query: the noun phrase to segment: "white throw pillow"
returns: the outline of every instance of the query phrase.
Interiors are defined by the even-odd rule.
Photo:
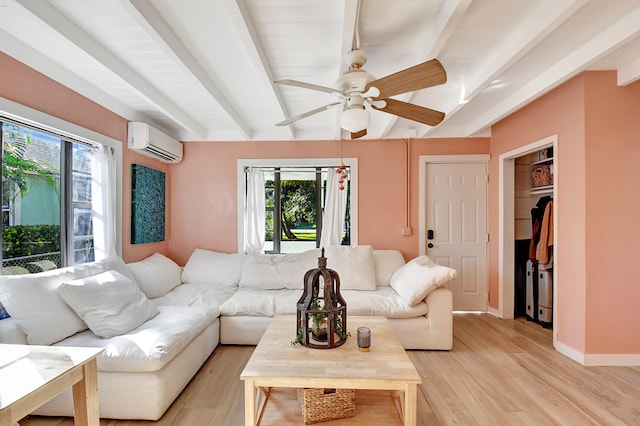
[[[331,246],[326,248],[325,253],[327,260],[327,268],[335,270],[339,274],[341,285],[341,289],[358,290],[375,290],[376,286],[375,265],[372,246],[367,245],[359,246]]]
[[[270,255],[262,254],[258,254],[248,255],[242,271],[240,283],[240,287],[260,289],[300,289],[304,288],[304,275],[308,270],[317,268],[320,255],[320,249],[314,249],[299,253],[279,254]]]
[[[426,255],[415,258],[406,264],[393,274],[390,281],[390,285],[409,306],[415,306],[427,297],[429,293],[457,277],[457,270],[437,264]]]
[[[0,301],[5,307],[8,312],[27,336],[27,343],[35,345],[50,345],[87,328],[87,326],[61,298],[57,292],[58,286],[64,282],[88,276],[88,272],[84,265],[52,270],[36,274],[5,276],[0,277]]]
[[[243,267],[247,256],[243,254],[238,254],[234,253],[230,254],[203,249],[195,249],[184,267],[182,274],[182,281],[186,283],[208,283],[215,285],[233,287],[237,287],[240,281]]]
[[[164,295],[182,283],[181,278],[182,269],[174,261],[159,253],[156,253],[151,256],[140,261],[127,264],[128,267],[140,288],[148,298],[156,298]]]
[[[82,266],[86,268],[88,272],[88,276],[92,276],[111,270],[117,271],[126,276],[135,282],[135,276],[131,272],[123,260],[118,256],[113,256],[101,260],[83,264]]]
[[[108,271],[103,273],[89,277],[64,283],[58,287],[58,291],[63,300],[84,320],[94,334],[103,338],[109,338],[128,333],[159,313],[158,308],[146,298],[136,283],[124,275],[116,271]]]

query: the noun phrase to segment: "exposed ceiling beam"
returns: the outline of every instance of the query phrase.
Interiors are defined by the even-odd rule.
[[[422,46],[422,52],[419,56],[417,62],[422,62],[437,57],[439,53],[471,3],[471,0],[459,0],[457,1],[444,2],[435,21],[437,23],[430,30],[426,41]],[[386,118],[387,122],[380,137],[386,137],[392,129],[399,118],[394,115],[390,115]],[[410,93],[398,98],[399,99],[410,103],[414,97],[414,93]]]
[[[341,60],[340,65],[340,73],[349,68],[350,63],[348,61],[348,57],[347,53],[352,50],[353,47],[358,47],[355,42],[356,32],[360,30],[356,27],[357,23],[358,15],[359,0],[345,0],[343,24],[342,42],[340,56]]]
[[[177,36],[172,29],[149,1],[145,0],[120,0],[121,4],[133,19],[144,28],[147,33],[195,82],[203,87],[206,92],[214,98],[237,128],[247,139],[251,139],[251,129],[222,90],[200,63]]]
[[[151,124],[169,134],[172,133],[145,115],[131,108],[69,70],[33,48],[4,30],[0,29],[0,50],[21,62],[85,97],[119,115],[131,121],[142,121]]]
[[[486,57],[483,65],[478,68],[478,72],[473,75],[463,87],[464,99],[451,98],[444,109],[446,113],[445,121],[450,119],[466,105],[468,101],[475,97],[537,45],[569,18],[581,7],[585,4],[588,0],[549,0],[545,2],[538,2],[534,4],[535,10],[523,14],[527,17],[517,26],[517,33],[511,35],[503,40],[500,45],[492,49],[493,54]],[[425,136],[434,132],[435,126],[425,131]]]
[[[252,61],[257,69],[262,71],[263,83],[264,87],[270,87],[272,93],[276,100],[282,114],[282,119],[287,119],[291,117],[285,103],[280,91],[273,82],[275,80],[273,71],[251,18],[244,0],[226,0],[225,3],[237,30]],[[287,126],[290,138],[295,140],[295,134],[293,126]]]
[[[120,78],[136,91],[148,102],[160,110],[164,114],[179,125],[202,138],[206,135],[206,129],[199,123],[183,111],[166,96],[160,92],[145,79],[123,61],[99,43],[70,19],[48,2],[37,0],[16,0],[19,4],[92,57]]]
[[[429,60],[438,56],[440,52],[457,26],[470,5],[472,0],[459,0],[455,1],[445,1],[439,11],[434,25],[430,29],[425,43],[422,47],[422,52],[420,56],[423,60]]]
[[[625,15],[619,20],[553,65],[549,66],[546,70],[503,101],[487,111],[468,125],[467,135],[471,135],[488,127],[514,112],[533,100],[563,83],[578,74],[590,64],[595,62],[640,34],[640,6]]]
[[[630,63],[618,69],[617,74],[617,82],[618,86],[625,86],[630,84],[640,79],[640,57]]]

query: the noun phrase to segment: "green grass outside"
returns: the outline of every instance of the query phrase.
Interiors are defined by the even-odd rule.
[[[296,229],[291,231],[293,232],[293,233],[299,241],[315,241],[316,239],[316,230],[314,229]],[[287,240],[287,236],[283,234],[282,236],[282,240]]]

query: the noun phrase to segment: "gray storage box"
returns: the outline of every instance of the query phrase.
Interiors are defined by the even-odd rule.
[[[552,270],[539,270],[537,274],[538,280],[538,320],[543,323],[553,323],[553,277]]]
[[[536,278],[536,274],[537,270],[536,265],[533,264],[531,260],[528,260],[526,264],[526,314],[527,318],[532,320],[536,320],[537,316],[537,306],[535,306],[534,293],[534,287]]]

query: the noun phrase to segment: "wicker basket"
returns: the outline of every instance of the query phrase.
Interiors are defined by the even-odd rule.
[[[548,186],[553,185],[553,173],[550,165],[539,165],[534,167],[533,167],[531,171],[532,175],[532,187]]]
[[[304,424],[312,424],[355,416],[355,391],[352,389],[333,389],[311,388],[298,389],[298,398],[301,405]]]

